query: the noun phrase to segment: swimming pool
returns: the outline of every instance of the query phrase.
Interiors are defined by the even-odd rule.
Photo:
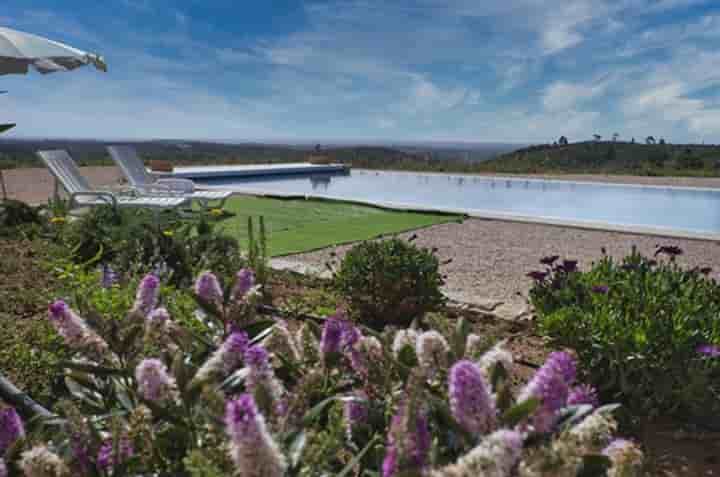
[[[462,212],[481,217],[561,224],[685,236],[695,236],[720,239],[720,190],[696,188],[613,184],[534,179],[376,171],[354,170],[347,174],[321,174],[260,178],[236,179],[228,178],[202,182],[207,186],[229,188],[240,192],[285,195],[303,195],[364,202],[397,207]]]

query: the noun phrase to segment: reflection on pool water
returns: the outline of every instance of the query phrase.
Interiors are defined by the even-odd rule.
[[[483,213],[526,216],[566,221],[595,222],[625,226],[646,227],[700,233],[720,234],[720,190],[623,185],[533,179],[375,171],[355,170],[343,175],[328,174],[239,179],[230,178],[206,181],[206,185],[251,192],[310,195],[371,202]]]

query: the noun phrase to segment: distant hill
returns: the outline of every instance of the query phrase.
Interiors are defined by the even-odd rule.
[[[512,145],[489,146],[442,144],[399,144],[395,146],[371,145],[335,145],[323,147],[318,151],[311,144],[293,145],[254,143],[225,143],[173,140],[120,142],[133,145],[145,160],[167,160],[177,165],[210,164],[244,164],[302,162],[315,155],[334,162],[341,162],[356,168],[457,173],[581,173],[647,175],[720,176],[720,145],[639,144],[627,142],[593,141],[574,143],[566,145],[535,145],[508,152]],[[0,168],[41,166],[34,153],[40,149],[67,149],[81,165],[106,165],[112,163],[105,150],[107,142],[86,140],[22,140],[1,138],[0,143]]]
[[[523,148],[503,155],[478,165],[478,170],[489,172],[512,173],[594,173],[644,175],[681,175],[720,176],[720,145],[676,144],[645,144],[605,141],[601,142],[587,141],[562,146],[556,145],[540,145]]]
[[[303,162],[312,155],[320,155],[336,162],[342,162],[358,168],[471,172],[474,164],[497,156],[512,149],[513,145],[477,144],[443,144],[383,146],[379,144],[363,145],[334,145],[322,147],[318,153],[312,144],[293,145],[254,143],[226,143],[172,140],[150,141],[119,141],[114,143],[133,145],[145,160],[159,159],[182,165],[203,164],[237,164]],[[35,151],[43,149],[67,149],[80,165],[99,165],[112,164],[105,150],[106,141],[47,139],[10,139],[0,138],[0,168],[41,166],[35,155]]]

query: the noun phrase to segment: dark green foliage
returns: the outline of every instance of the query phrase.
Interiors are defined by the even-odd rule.
[[[445,302],[440,290],[443,280],[439,270],[439,261],[432,251],[418,248],[409,242],[398,239],[364,242],[352,248],[345,256],[335,277],[335,286],[346,299],[353,313],[373,327],[380,328],[387,324],[407,325],[414,319],[436,309]]]
[[[720,409],[717,384],[720,360],[699,354],[696,347],[705,344],[720,344],[720,285],[703,275],[707,270],[686,270],[677,265],[673,258],[680,250],[674,247],[658,248],[659,255],[669,255],[670,259],[655,260],[640,255],[635,250],[619,263],[605,256],[587,272],[569,271],[559,264],[548,265],[547,277],[538,276],[529,296],[539,316],[541,329],[561,344],[575,349],[585,370],[590,373],[590,379],[607,396],[620,399],[633,410],[652,413],[674,412],[687,413],[713,413]]]
[[[5,234],[9,229],[21,226],[30,225],[41,225],[44,221],[36,208],[22,202],[13,200],[0,201],[0,233]]]
[[[720,147],[709,145],[674,145],[657,143],[653,140],[645,144],[629,142],[587,142],[575,143],[564,146],[545,145],[531,146],[476,165],[476,172],[522,173],[579,173],[624,174],[660,176],[714,176],[719,173],[712,166],[720,155]]]

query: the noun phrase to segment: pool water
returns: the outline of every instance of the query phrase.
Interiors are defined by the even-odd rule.
[[[380,204],[467,212],[473,215],[524,217],[571,223],[594,223],[705,234],[720,234],[720,190],[656,186],[643,186],[533,179],[357,170],[344,175],[323,174],[239,179],[228,178],[205,181],[206,185],[253,193],[306,195],[369,202]]]

